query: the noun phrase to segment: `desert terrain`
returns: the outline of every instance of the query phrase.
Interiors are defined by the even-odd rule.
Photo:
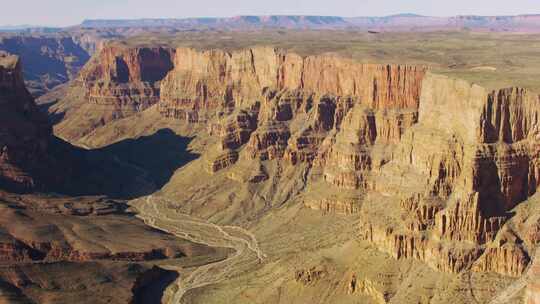
[[[24,44],[23,52],[11,49],[0,57],[0,101],[5,107],[0,144],[1,207],[0,222],[0,303],[70,303],[82,297],[89,303],[534,303],[538,298],[538,246],[540,242],[540,73],[540,34],[530,31],[465,30],[452,28],[398,31],[344,27],[341,20],[324,20],[341,26],[302,29],[314,19],[303,19],[279,28],[235,28],[245,23],[224,22],[232,28],[185,30],[167,24],[134,30],[110,21],[89,21],[86,26],[60,33],[9,33],[0,43]],[[31,51],[36,43],[48,44],[56,66],[63,71],[54,78],[25,76],[49,73],[32,63],[45,54]]]

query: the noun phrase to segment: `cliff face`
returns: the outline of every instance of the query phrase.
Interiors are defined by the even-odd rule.
[[[76,140],[109,121],[132,115],[158,102],[158,110],[164,118],[175,118],[188,123],[203,123],[245,107],[252,107],[253,102],[275,99],[275,95],[283,96],[303,94],[310,103],[309,93],[324,99],[325,105],[333,107],[326,99],[337,98],[342,104],[336,113],[336,119],[341,120],[348,110],[347,99],[361,100],[367,107],[377,110],[402,109],[414,109],[418,107],[419,83],[424,72],[423,68],[405,66],[360,64],[331,56],[316,56],[303,58],[295,54],[272,48],[254,48],[230,53],[218,50],[204,51],[182,48],[174,50],[162,48],[130,48],[118,46],[109,46],[100,51],[81,72],[79,78],[74,82],[66,99],[54,107],[53,111],[67,112],[66,118],[57,126],[58,134],[69,140]],[[67,104],[74,104],[73,100],[80,104],[72,111],[66,110]],[[290,112],[296,110],[283,108],[278,110]],[[312,105],[306,104],[308,112]],[[81,120],[90,121],[86,125]],[[83,118],[91,115],[91,119]]]
[[[74,113],[95,113],[100,123],[80,124],[83,115],[69,115],[59,126],[60,134],[74,140],[111,121],[142,111],[152,111],[173,126],[181,125],[205,138],[206,142],[201,159],[208,174],[207,180],[227,178],[264,192],[264,204],[280,200],[299,199],[307,207],[329,214],[340,213],[359,217],[358,236],[396,259],[415,258],[437,270],[454,273],[463,271],[492,272],[515,277],[521,275],[529,263],[532,245],[538,243],[537,230],[517,231],[512,223],[512,210],[535,193],[540,183],[540,98],[520,87],[490,91],[478,86],[430,73],[422,66],[362,64],[328,55],[306,57],[272,48],[255,48],[232,52],[218,50],[204,51],[183,48],[172,50],[157,48],[105,49],[95,58],[95,62],[84,70],[79,81],[87,93],[86,103]],[[210,185],[221,195],[229,190]]]
[[[44,174],[43,170],[47,165],[47,149],[52,130],[47,117],[43,113],[39,112],[32,98],[26,88],[23,80],[21,64],[19,58],[5,53],[0,53],[0,105],[2,109],[0,116],[0,181],[6,187],[21,189],[33,188],[37,181],[34,177]]]
[[[28,88],[34,96],[39,96],[44,94],[56,86],[64,83],[75,78],[79,71],[90,58],[90,53],[75,38],[68,35],[57,34],[59,35],[0,35],[0,49],[20,57],[24,63],[23,73]],[[89,39],[80,35],[80,39]],[[91,42],[87,41],[86,45],[90,46]]]
[[[209,111],[219,111],[241,106],[254,100],[261,100],[264,94],[263,89],[268,88],[278,92],[284,90],[340,96],[354,96],[371,108],[377,109],[396,108],[416,108],[420,88],[419,83],[423,74],[423,69],[409,66],[360,64],[332,56],[315,56],[303,58],[295,54],[272,48],[256,48],[229,53],[217,50],[199,52],[191,49],[176,49],[174,68],[161,84],[162,98],[160,104],[160,110],[163,115],[192,121],[205,120],[204,116],[199,118],[199,114]]]
[[[381,169],[372,185],[376,191],[390,196],[401,197],[401,218],[407,218],[405,224],[399,222],[399,215],[394,216],[392,228],[376,222],[376,212],[364,207],[365,218],[374,218],[363,227],[365,237],[395,256],[416,257],[437,268],[458,271],[473,266],[472,270],[498,272],[505,275],[518,276],[524,271],[530,259],[522,245],[522,240],[503,225],[510,219],[509,210],[535,193],[538,187],[539,153],[538,146],[540,100],[538,96],[521,89],[514,88],[489,92],[478,86],[440,76],[430,75],[424,79],[417,124],[407,132],[393,154],[392,161]],[[445,246],[443,242],[452,242],[452,247]],[[388,199],[388,206],[397,204]]]
[[[531,267],[531,274],[525,297],[525,304],[535,304],[540,303],[540,264],[536,258],[534,263]],[[538,252],[536,257],[540,256]]]
[[[172,64],[169,51],[161,48],[123,49],[119,50],[113,47],[105,47],[93,61],[82,70],[78,79],[85,90],[85,95],[90,103],[118,108],[122,111],[131,112],[143,110],[159,100],[159,88],[157,84],[172,68]]]

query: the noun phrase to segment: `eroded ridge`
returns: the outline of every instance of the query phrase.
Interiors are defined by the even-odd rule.
[[[492,304],[501,304],[508,303],[518,295],[525,288],[527,288],[525,296],[525,304],[536,304],[540,303],[540,293],[538,287],[540,280],[540,247],[536,249],[536,255],[532,259],[527,269],[522,276],[503,291],[495,296],[489,303]]]
[[[236,227],[218,226],[171,211],[176,207],[193,204],[195,212],[210,217],[240,220],[261,219],[270,210],[290,202],[328,214],[358,217],[356,237],[397,260],[415,259],[446,275],[457,276],[465,272],[491,273],[516,279],[528,272],[531,251],[537,244],[538,222],[522,211],[517,219],[515,210],[536,193],[540,183],[540,130],[539,95],[521,88],[490,90],[467,82],[431,73],[424,68],[402,65],[355,64],[345,59],[326,55],[303,57],[274,48],[255,48],[232,52],[217,50],[202,51],[180,48],[171,53],[172,70],[159,74],[151,86],[160,85],[159,96],[148,101],[149,109],[139,108],[169,126],[182,125],[199,136],[201,157],[177,172],[161,192],[178,200],[172,203],[161,197],[151,196],[141,203],[141,216],[150,224],[190,240],[233,249],[236,253],[225,261],[200,267],[178,282],[175,297],[179,301],[188,290],[220,282],[241,270],[244,263],[263,260],[263,254],[257,249],[255,237]],[[139,82],[140,58],[133,56],[127,74],[123,75],[121,63],[115,62],[109,67],[94,67],[105,75],[112,73],[111,88],[125,81]],[[235,204],[244,202],[241,212],[234,208]],[[124,103],[137,102],[128,95]],[[70,124],[70,117],[61,124]],[[121,122],[120,117],[109,117]]]

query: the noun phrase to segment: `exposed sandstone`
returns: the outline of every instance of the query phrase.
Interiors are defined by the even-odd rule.
[[[423,233],[400,232],[390,228],[369,224],[360,227],[360,236],[364,239],[376,245],[379,249],[397,259],[410,258],[421,260],[430,266],[440,271],[456,273],[468,268],[481,254],[481,250],[470,245],[459,248],[454,246],[429,240],[427,236]]]
[[[525,298],[525,304],[536,304],[540,303],[540,264],[538,259],[536,258],[534,263],[531,267],[531,274],[527,288]],[[540,256],[540,253],[536,253],[536,257]]]
[[[158,102],[160,97],[159,82],[172,68],[171,50],[163,48],[125,48],[110,46],[100,51],[81,72],[78,81],[84,86],[86,96],[89,102],[104,106],[109,106],[120,110],[119,116],[125,110],[128,116],[130,111],[141,111]]]
[[[285,123],[277,121],[268,121],[258,127],[256,131],[251,136],[246,148],[247,155],[251,158],[259,158],[262,160],[270,160],[280,158],[282,158],[288,145],[288,141],[290,137],[290,131],[288,127]]]
[[[440,76],[430,75],[423,81],[423,89],[420,103],[418,121],[405,135],[394,151],[393,157],[373,179],[373,187],[378,191],[399,197],[409,191],[423,189],[422,193],[401,201],[402,213],[417,210],[417,202],[431,201],[436,203],[424,207],[416,218],[410,214],[390,220],[396,227],[389,228],[379,223],[370,224],[365,235],[380,248],[396,257],[413,257],[424,261],[435,268],[454,272],[471,267],[475,263],[474,269],[482,271],[492,271],[511,276],[520,276],[529,262],[527,254],[520,246],[509,244],[492,245],[496,237],[509,217],[509,210],[535,192],[538,186],[536,174],[538,170],[537,121],[540,99],[522,89],[512,89],[489,92],[480,87]],[[441,240],[453,242],[460,245],[454,248],[448,247]],[[365,216],[369,218],[373,211],[365,207]],[[458,111],[461,115],[447,115]],[[398,203],[388,201],[389,206]]]
[[[296,271],[295,274],[295,280],[300,283],[307,286],[309,285],[313,285],[314,284],[328,274],[326,269],[322,266],[316,266],[306,269],[301,269]]]
[[[517,240],[501,242],[502,229],[508,225],[512,209],[535,193],[540,181],[539,97],[526,90],[515,88],[492,91],[461,81],[428,73],[424,67],[362,64],[328,55],[304,57],[273,48],[255,48],[232,52],[218,50],[202,51],[180,48],[170,52],[172,64],[159,83],[159,95],[155,92],[145,96],[146,102],[139,103],[121,91],[131,105],[156,103],[161,116],[173,123],[184,123],[194,130],[207,129],[213,143],[203,155],[207,170],[213,174],[223,170],[228,178],[244,183],[260,184],[251,186],[276,190],[277,180],[302,164],[308,169],[297,182],[307,187],[298,187],[305,206],[328,213],[355,214],[360,218],[360,237],[396,259],[417,259],[440,271],[456,273],[466,270],[497,273],[515,277],[521,274],[529,262],[527,248]],[[111,63],[96,72],[100,79],[110,77],[110,83],[147,84],[134,56],[122,57],[129,72],[124,71],[113,53],[103,60]],[[530,231],[528,239],[537,240],[535,231]],[[316,187],[324,189],[313,196]]]
[[[304,200],[305,206],[314,210],[321,211],[328,214],[343,214],[347,215],[351,214],[358,213],[360,206],[358,200],[352,199],[342,199],[334,198],[336,199],[328,198],[322,198],[318,199],[308,199]]]
[[[332,56],[315,56],[303,58],[295,54],[272,48],[256,48],[228,53],[220,50],[198,51],[191,49],[180,48],[175,51],[174,69],[162,82],[162,100],[160,108],[162,115],[193,121],[207,121],[199,115],[208,116],[214,111],[242,105],[260,99],[264,88],[295,90],[339,96],[356,96],[369,107],[377,109],[400,108],[418,108],[419,85],[425,69],[407,66],[360,64]]]
[[[213,173],[225,168],[226,168],[232,165],[237,161],[239,156],[237,152],[232,150],[225,150],[217,156],[212,157],[211,156],[209,161],[208,162],[208,166],[209,172]]]
[[[486,249],[480,258],[474,265],[472,269],[475,271],[484,272],[495,272],[515,277],[519,277],[524,271],[530,260],[526,252],[521,247],[514,244],[510,244],[495,248],[491,247]]]
[[[356,273],[348,271],[345,275],[344,281],[346,293],[352,295],[359,294],[363,294],[368,296],[372,299],[374,303],[378,303],[382,304],[386,303],[390,300],[391,296],[390,294],[383,291],[384,289],[380,281],[376,282],[366,278],[362,279],[358,278]]]

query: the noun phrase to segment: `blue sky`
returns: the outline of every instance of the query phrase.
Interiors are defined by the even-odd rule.
[[[0,15],[0,25],[32,24],[37,25],[62,26],[78,24],[84,19],[95,18],[121,19],[130,18],[181,18],[185,17],[251,15],[284,14],[327,15],[348,16],[378,16],[402,13],[414,13],[426,15],[445,16],[464,14],[495,15],[507,15],[540,13],[540,0],[381,0],[2,0]]]

